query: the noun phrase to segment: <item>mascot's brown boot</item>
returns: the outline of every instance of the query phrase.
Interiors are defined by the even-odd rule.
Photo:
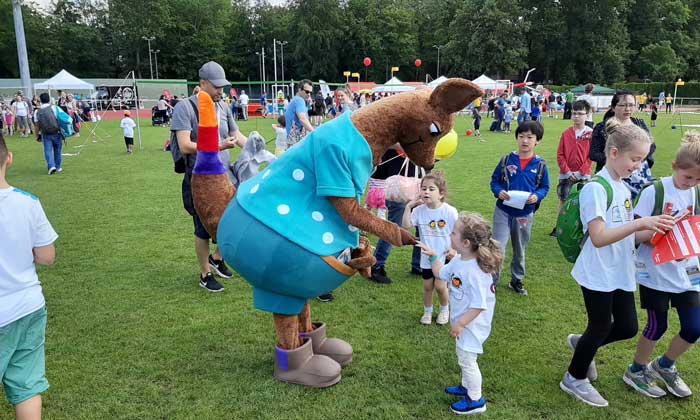
[[[303,343],[301,347],[290,350],[286,350],[276,346],[274,369],[274,377],[279,381],[303,385],[305,386],[321,388],[329,387],[339,382],[341,378],[341,366],[335,361],[329,357],[322,355],[315,355],[312,346],[312,340],[307,338],[302,338]]]
[[[336,361],[341,366],[346,366],[352,361],[353,351],[352,347],[349,343],[337,338],[326,338],[326,323],[313,323],[313,331],[309,332],[301,332],[300,336],[302,340],[306,337],[310,338],[312,342],[313,353],[317,355],[325,355]]]

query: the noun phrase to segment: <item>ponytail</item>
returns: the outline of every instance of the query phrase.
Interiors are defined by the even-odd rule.
[[[474,213],[465,212],[461,212],[458,219],[461,223],[463,227],[461,234],[462,239],[468,240],[472,245],[472,249],[476,254],[477,263],[481,270],[487,273],[496,273],[500,270],[503,260],[503,253],[499,242],[493,239],[491,227],[482,216]]]
[[[503,260],[503,256],[499,242],[492,238],[489,238],[484,245],[478,245],[477,252],[477,263],[481,270],[490,274],[496,273],[500,271]]]

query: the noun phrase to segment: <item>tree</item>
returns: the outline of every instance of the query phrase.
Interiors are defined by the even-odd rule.
[[[672,46],[670,41],[662,41],[659,43],[653,43],[642,48],[639,57],[639,65],[646,72],[641,75],[646,76],[654,80],[675,80],[685,72],[685,62],[677,56]]]

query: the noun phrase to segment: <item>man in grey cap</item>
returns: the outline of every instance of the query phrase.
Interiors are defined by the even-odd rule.
[[[178,148],[185,158],[186,166],[185,173],[182,184],[182,197],[185,210],[192,216],[194,224],[195,248],[200,268],[199,285],[206,290],[212,292],[220,292],[224,290],[223,286],[214,278],[212,271],[222,278],[232,278],[232,273],[223,260],[217,247],[213,254],[210,254],[210,236],[202,224],[196,212],[192,201],[191,180],[192,171],[196,160],[197,147],[196,143],[199,118],[197,93],[185,100],[180,101],[174,109],[170,130],[175,132]],[[223,88],[231,83],[226,80],[224,69],[217,62],[211,61],[204,64],[199,70],[199,88],[210,95],[215,104],[219,125],[219,143],[220,157],[227,168],[230,161],[229,150],[237,145],[242,148],[246,141],[246,137],[240,132],[235,122],[231,111],[222,100],[223,94]]]

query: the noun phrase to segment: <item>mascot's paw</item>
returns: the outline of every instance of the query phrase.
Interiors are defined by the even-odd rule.
[[[352,250],[351,257],[353,258],[347,262],[347,265],[358,271],[360,275],[366,278],[370,278],[371,274],[371,267],[376,263],[376,259],[373,255],[374,249],[369,240],[364,236],[360,236],[359,244],[358,248]]]
[[[406,230],[402,228],[400,229],[401,239],[401,245],[405,246],[408,245],[416,245],[417,241],[417,240],[411,233]]]

